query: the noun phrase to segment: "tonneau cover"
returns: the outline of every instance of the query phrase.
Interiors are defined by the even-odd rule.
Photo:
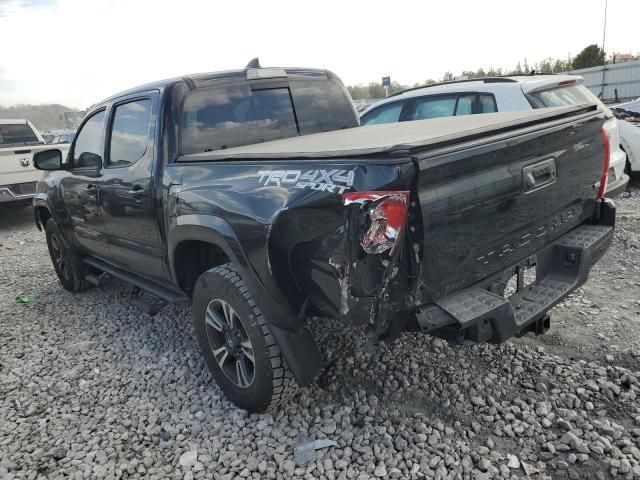
[[[596,105],[568,106],[513,112],[494,113],[442,118],[367,126],[307,135],[214,151],[181,156],[177,161],[184,162],[247,159],[321,158],[348,157],[406,152],[415,149],[460,140],[479,134],[489,134],[493,132],[526,124],[540,122],[575,113]]]

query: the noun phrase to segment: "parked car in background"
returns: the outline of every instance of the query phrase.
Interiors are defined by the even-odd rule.
[[[614,105],[610,107],[611,109],[618,118],[633,120],[640,122],[640,98],[634,100]]]
[[[48,131],[43,131],[45,132],[41,132],[41,135],[46,144],[51,144],[55,136],[55,134]]]
[[[611,168],[607,196],[613,198],[626,190],[629,178],[625,171],[629,169],[625,153],[621,147],[620,130],[617,121],[609,109],[583,85],[583,79],[577,76],[549,74],[485,78],[455,81],[418,87],[395,93],[366,109],[361,115],[361,124],[365,125],[406,121],[442,117],[526,110],[584,104],[597,103],[609,118],[605,125],[611,147]]]
[[[627,174],[633,177],[640,176],[640,123],[636,122],[631,122],[619,119],[618,124],[620,131],[621,147],[627,156]]]
[[[618,119],[618,123],[620,130],[621,147],[627,155],[627,173],[635,175],[640,175],[640,99],[635,100],[612,106],[611,109]]]
[[[42,135],[45,140],[47,144],[69,144],[73,141],[75,134],[75,130],[61,130],[57,131],[52,131],[44,132]]]
[[[28,205],[33,198],[37,181],[42,177],[42,173],[33,167],[32,159],[34,154],[39,151],[48,149],[43,138],[35,127],[28,120],[16,119],[0,120],[0,206]]]
[[[154,306],[138,296],[141,289],[168,302],[193,305],[194,329],[204,360],[223,392],[241,408],[259,412],[286,403],[298,385],[315,381],[324,362],[307,323],[329,317],[365,327],[372,343],[407,331],[422,331],[457,342],[499,342],[527,332],[544,333],[550,324],[549,310],[587,280],[590,268],[608,249],[614,233],[615,204],[604,197],[610,161],[605,113],[595,104],[361,127],[346,88],[336,76],[327,70],[255,68],[186,76],[153,83],[118,94],[93,106],[81,125],[67,157],[56,147],[35,156],[38,168],[55,171],[38,184],[34,207],[37,226],[44,228],[53,266],[63,287],[73,293],[101,283],[107,274],[135,285],[131,296],[153,314]],[[525,283],[524,272],[536,267],[536,283]],[[508,293],[505,286],[513,279],[517,291]]]

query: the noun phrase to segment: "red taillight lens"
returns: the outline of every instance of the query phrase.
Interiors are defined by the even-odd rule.
[[[362,247],[367,253],[374,254],[382,253],[388,250],[393,254],[400,236],[406,225],[407,220],[409,191],[374,191],[372,192],[348,192],[343,195],[343,205],[349,205],[355,203],[360,204],[363,210],[367,212],[370,224],[360,241]]]
[[[610,165],[610,143],[608,135],[605,129],[603,127],[602,132],[603,147],[604,155],[604,161],[603,170],[597,191],[597,199],[601,199],[605,197],[607,186],[608,180],[608,176]]]

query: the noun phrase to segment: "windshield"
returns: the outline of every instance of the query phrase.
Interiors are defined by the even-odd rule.
[[[38,138],[28,124],[23,123],[21,124],[4,124],[0,125],[0,145],[11,145],[28,144],[39,143]]]
[[[252,89],[249,83],[239,84],[196,90],[186,97],[183,108],[181,122],[181,150],[183,154],[199,153],[258,143],[300,135],[358,126],[358,121],[347,96],[339,85],[331,81],[306,80],[290,82],[288,86],[264,89]]]

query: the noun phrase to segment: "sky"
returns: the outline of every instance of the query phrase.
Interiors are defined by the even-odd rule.
[[[0,0],[0,106],[22,103],[58,103],[81,109],[117,92],[146,82],[192,73],[243,68],[250,59],[259,56],[262,66],[290,66],[328,68],[348,84],[369,83],[387,75],[403,85],[439,78],[448,70],[457,76],[463,70],[494,67],[511,68],[526,58],[530,64],[548,57],[566,58],[592,43],[602,44],[604,0],[538,0],[525,2],[510,0],[459,1],[350,0],[296,1],[259,0]],[[640,39],[630,25],[640,18],[640,0],[608,0],[606,52],[639,53]]]

